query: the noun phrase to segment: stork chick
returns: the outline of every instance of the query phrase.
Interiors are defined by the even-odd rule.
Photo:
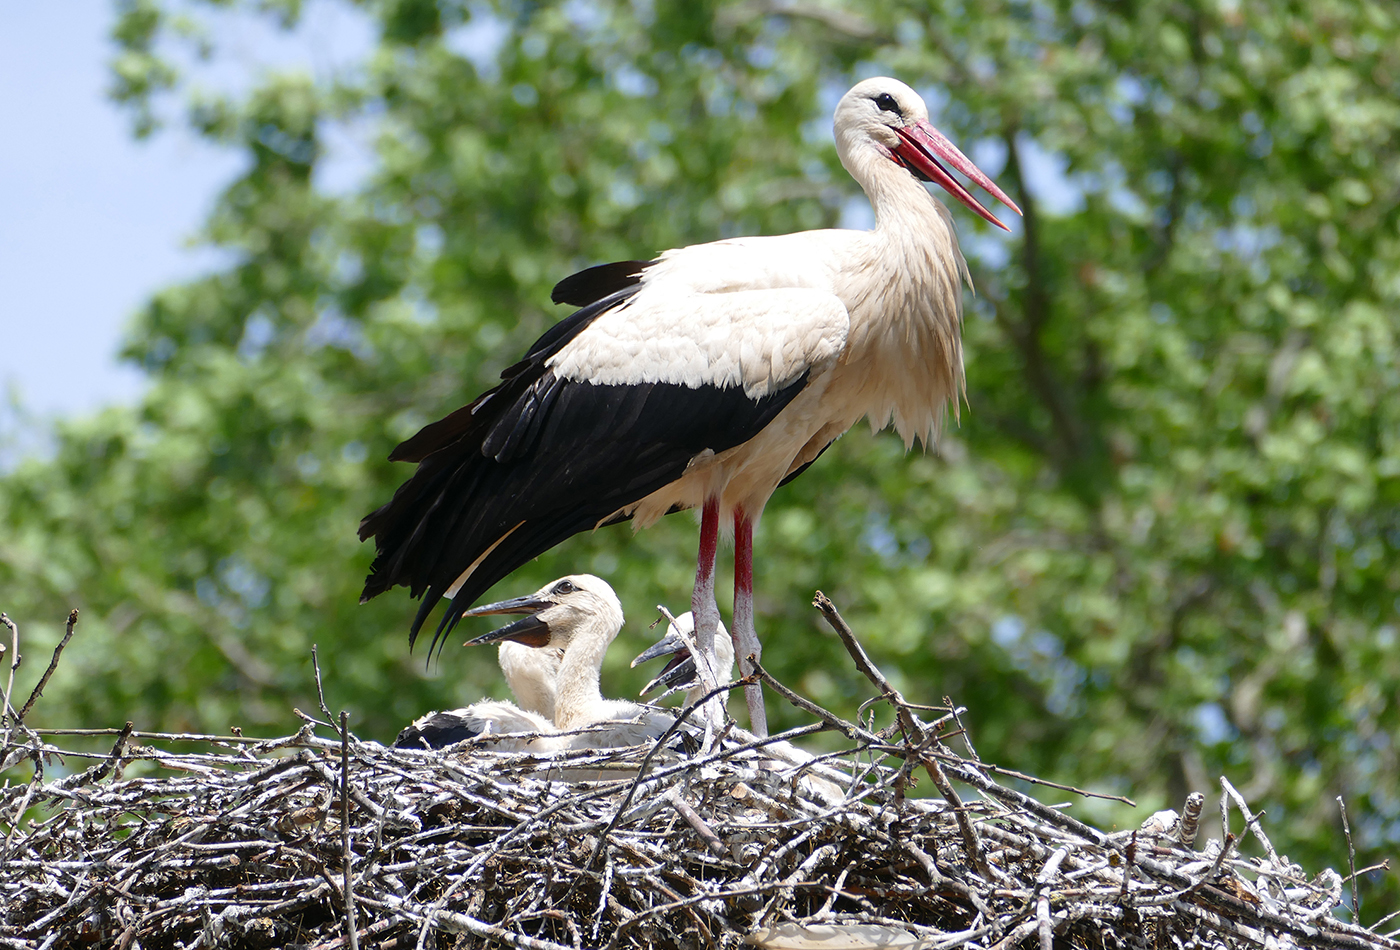
[[[686,690],[685,705],[693,705],[701,700],[706,692],[696,666],[696,660],[689,647],[695,629],[693,612],[687,611],[670,622],[664,637],[630,662],[632,668],[657,657],[666,656],[672,657],[659,673],[643,687],[638,695],[644,696],[659,688],[665,688],[659,699],[679,690]],[[719,681],[727,680],[731,675],[735,657],[732,639],[721,620],[716,631],[714,678]]]
[[[624,621],[621,605],[611,587],[601,579],[587,574],[565,576],[534,593],[468,610],[467,616],[522,614],[523,618],[472,640],[468,644],[513,643],[532,651],[556,650],[561,655],[555,680],[554,721],[546,724],[549,735],[525,742],[523,747],[533,751],[619,747],[637,744],[661,735],[675,720],[670,714],[655,707],[601,696],[600,671],[606,651],[621,629]],[[484,717],[482,707],[494,717],[501,714],[500,705],[522,713],[511,704],[490,703],[438,714],[430,726],[440,735],[465,737]],[[487,732],[502,732],[503,719],[491,719]],[[454,718],[460,721],[452,728]]]

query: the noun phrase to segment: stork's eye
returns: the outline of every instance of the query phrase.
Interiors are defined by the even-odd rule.
[[[890,93],[883,93],[873,99],[879,110],[892,112],[898,115],[902,115],[902,111],[895,99]]]
[[[577,590],[576,586],[571,582],[567,580],[562,580],[555,585],[552,592],[556,594],[568,594]]]

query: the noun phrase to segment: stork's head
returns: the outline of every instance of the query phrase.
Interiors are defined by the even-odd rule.
[[[686,642],[693,636],[694,621],[692,612],[686,612],[669,624],[665,636],[631,662],[632,668],[662,655],[671,657],[662,671],[641,690],[640,695],[644,696],[661,686],[665,688],[664,696],[681,689],[690,689],[698,683],[695,661]],[[731,635],[720,621],[715,636],[716,661],[720,669],[716,671],[717,678],[723,683],[733,669],[734,651]]]
[[[936,183],[968,208],[998,227],[1010,230],[953,178],[940,161],[948,163],[1019,215],[1020,210],[1011,199],[940,132],[930,124],[926,104],[912,88],[893,78],[879,77],[865,80],[853,87],[841,100],[836,109],[834,123],[838,152],[845,168],[865,186],[868,178],[862,173],[863,157],[871,150],[923,181]]]
[[[623,626],[623,614],[620,602],[611,587],[604,580],[592,575],[570,575],[552,582],[533,594],[477,607],[464,612],[463,616],[507,614],[524,614],[523,619],[468,641],[467,645],[484,644],[511,641],[538,648],[549,647],[563,650],[585,631],[600,633],[609,643]]]

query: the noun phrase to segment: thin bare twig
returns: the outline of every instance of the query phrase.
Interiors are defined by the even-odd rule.
[[[1360,924],[1360,908],[1354,845],[1350,829],[1343,797],[1339,795],[1336,799],[1339,805],[1346,840],[1348,848],[1348,857],[1350,874],[1349,879],[1352,898],[1352,920]]]
[[[970,757],[973,761],[980,762],[980,757],[972,743],[970,733],[962,722],[960,710],[953,702],[951,697],[945,695],[943,699],[944,707],[948,709],[956,724],[961,737]]]
[[[17,719],[22,722],[36,701],[42,694],[44,688],[55,670],[64,649],[72,637],[79,614],[79,610],[75,608],[70,611],[64,635],[55,649],[50,663],[31,693],[28,699],[18,714]]]
[[[355,902],[353,890],[353,852],[351,846],[349,814],[350,810],[348,713],[342,709],[339,719],[341,747],[341,779],[340,798],[341,810],[340,817],[342,854],[343,892],[346,920],[346,938],[351,950],[358,950],[358,940]]]
[[[797,708],[816,716],[823,722],[849,739],[863,739],[877,743],[880,737],[823,709],[819,706],[792,691],[769,674],[757,660],[752,660],[755,674],[767,685]]]
[[[9,651],[11,656],[7,682],[3,696],[3,703],[0,707],[0,720],[12,723],[17,723],[20,717],[14,715],[14,710],[11,704],[11,699],[14,682],[15,674],[22,661],[22,656],[19,651],[19,629],[17,624],[9,618],[7,614],[0,612],[0,623],[8,627],[11,633],[11,643]],[[4,647],[0,644],[0,654],[3,654]]]
[[[1120,903],[1127,907],[1131,899],[1130,886],[1136,859],[1136,854],[1138,843],[1138,831],[1134,829],[1124,855],[1123,872],[1119,897]]]
[[[666,792],[663,798],[696,832],[708,848],[718,857],[726,859],[731,856],[724,842],[713,829],[680,795],[676,788],[672,788]]]
[[[1345,878],[1343,882],[1354,880],[1364,875],[1377,871],[1390,870],[1389,858],[1376,864],[1361,868],[1354,871]]]
[[[832,601],[821,592],[817,590],[813,603],[822,613],[839,637],[856,664],[858,670],[874,684],[882,697],[890,701],[894,705],[902,727],[909,736],[919,743],[923,741],[924,731],[906,705],[902,696],[868,657],[849,626],[841,616]]]
[[[313,669],[318,698],[318,703],[327,723],[335,723],[335,718],[329,709],[324,696],[321,671],[319,665],[317,645],[313,643],[311,649],[311,654],[313,662]]]
[[[986,764],[977,759],[978,767],[983,771],[1024,781],[1028,783],[1073,793],[1083,797],[1120,802],[1136,808],[1136,802],[1124,796],[1095,792],[1038,778],[1019,771]],[[935,751],[931,754],[957,759],[957,755],[950,753],[940,753]]]
[[[1270,840],[1263,830],[1260,820],[1263,814],[1257,815],[1252,813],[1243,797],[1229,781],[1227,777],[1221,776],[1221,784],[1224,791],[1235,803],[1245,818],[1247,823],[1246,830],[1253,833],[1263,846],[1275,865],[1279,863],[1279,857]]]

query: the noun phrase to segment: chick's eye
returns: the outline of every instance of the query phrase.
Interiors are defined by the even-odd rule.
[[[888,93],[882,93],[874,99],[875,104],[883,111],[893,112],[897,114],[901,114],[898,104],[892,95]]]
[[[554,593],[559,594],[566,594],[574,592],[576,589],[575,585],[569,581],[565,580],[559,582],[554,589]]]

